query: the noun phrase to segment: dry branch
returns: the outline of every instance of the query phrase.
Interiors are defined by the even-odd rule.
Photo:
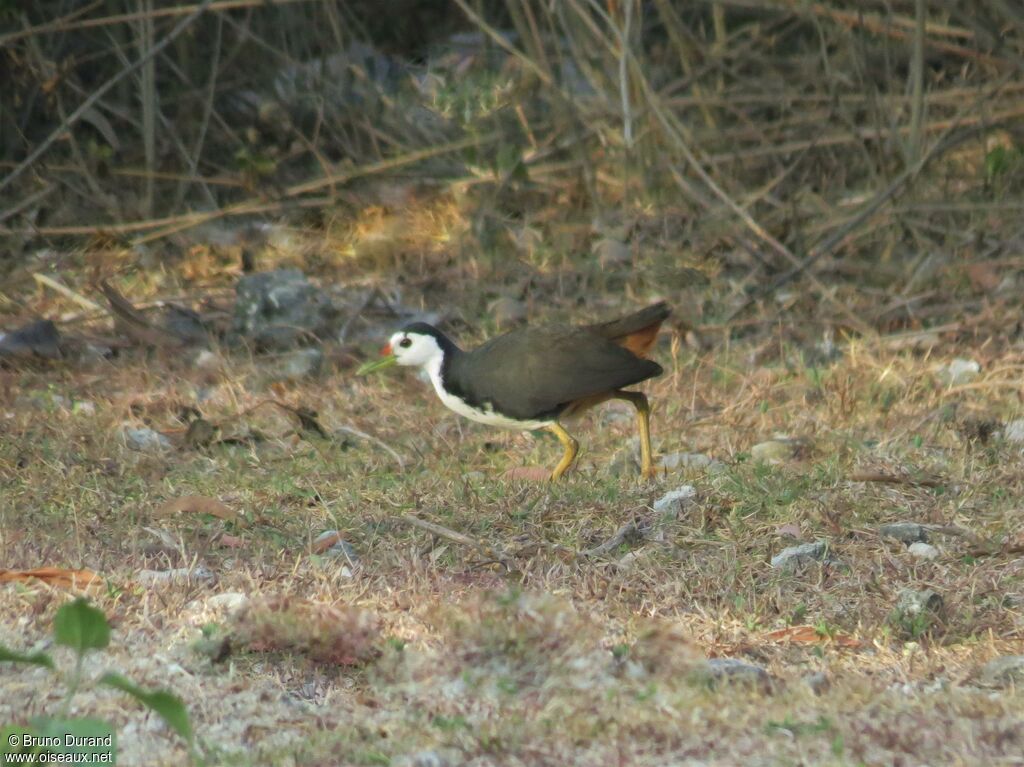
[[[0,49],[18,40],[58,32],[63,32],[137,22],[149,19],[171,18],[200,12],[204,10],[213,12],[289,5],[300,3],[322,3],[328,0],[216,0],[218,1],[175,6],[73,21],[69,17],[44,24],[38,25],[0,36]]]
[[[205,0],[193,8],[192,12],[178,23],[161,41],[150,48],[147,52],[97,88],[52,132],[10,173],[0,183],[0,192],[10,185],[35,163],[70,127],[76,123],[108,92],[124,78],[140,68],[166,48],[206,10],[213,0]]]

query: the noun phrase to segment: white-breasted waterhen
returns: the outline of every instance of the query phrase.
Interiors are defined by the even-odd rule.
[[[563,457],[549,478],[558,480],[574,462],[579,444],[559,423],[609,399],[623,399],[636,408],[641,450],[641,470],[644,476],[653,476],[648,400],[643,393],[623,389],[662,374],[662,366],[645,358],[671,309],[662,301],[621,319],[594,325],[525,327],[497,337],[471,351],[463,351],[440,330],[426,323],[412,323],[393,335],[381,352],[383,358],[360,367],[361,374],[393,364],[424,367],[441,401],[450,409],[479,423],[520,430],[547,429],[556,435],[564,447]]]

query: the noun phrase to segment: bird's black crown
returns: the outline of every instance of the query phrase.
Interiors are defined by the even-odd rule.
[[[434,338],[442,349],[446,351],[457,347],[444,333],[428,323],[422,322],[413,322],[401,328],[401,332],[429,336]]]

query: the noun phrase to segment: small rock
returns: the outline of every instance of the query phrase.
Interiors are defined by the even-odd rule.
[[[308,342],[310,335],[323,337],[327,334],[333,310],[328,297],[309,282],[301,271],[294,269],[282,269],[243,276],[237,284],[234,322],[235,330],[250,339],[260,348],[281,350],[290,348],[301,342]]]
[[[691,485],[684,485],[669,492],[654,502],[653,507],[656,512],[666,518],[676,518],[682,515],[688,506],[692,504],[696,497],[696,488]]]
[[[757,687],[765,691],[769,691],[772,684],[772,677],[764,668],[735,658],[714,658],[708,660],[697,669],[697,676],[705,679],[712,686],[723,683],[737,683],[746,684]]]
[[[315,540],[312,547],[314,553],[326,559],[342,563],[337,573],[343,577],[348,578],[353,577],[352,567],[357,567],[359,563],[359,557],[354,547],[342,538],[341,533],[335,530],[328,530],[318,536]]]
[[[597,259],[599,265],[603,268],[609,268],[622,267],[628,265],[633,261],[630,246],[626,243],[611,237],[605,237],[595,242],[592,248],[592,253]]]
[[[194,363],[195,367],[199,370],[207,373],[216,372],[221,369],[221,360],[219,356],[207,349],[202,349],[196,356]]]
[[[295,350],[279,356],[269,373],[270,380],[279,381],[295,381],[317,375],[321,370],[324,356],[322,351],[314,346]]]
[[[899,592],[897,603],[897,608],[907,613],[916,614],[926,611],[936,612],[943,607],[943,599],[940,594],[930,589],[920,590],[904,589]]]
[[[1024,655],[1014,655],[1012,656],[1005,656],[991,660],[982,668],[979,677],[983,684],[1000,687],[1011,685],[1024,686]]]
[[[336,530],[328,530],[317,536],[312,545],[313,553],[333,557],[344,557],[354,563],[358,561],[358,556],[353,546],[343,538],[341,533]]]
[[[526,320],[527,316],[527,309],[523,302],[510,297],[501,297],[491,302],[488,307],[488,311],[498,328],[504,328],[516,325]]]
[[[980,372],[981,366],[977,361],[960,358],[955,358],[946,365],[942,366],[936,371],[939,378],[943,383],[951,386],[965,384],[970,382],[975,379]]]
[[[1004,428],[1003,433],[1004,439],[1009,442],[1016,443],[1024,443],[1024,419],[1016,419],[1007,423]]]
[[[667,470],[674,470],[678,469],[704,471],[711,473],[718,473],[726,469],[726,465],[722,462],[700,453],[686,453],[678,452],[663,455],[658,459],[657,464],[659,468]]]
[[[392,762],[394,767],[449,767],[456,763],[446,754],[440,751],[431,749],[400,756]]]
[[[890,621],[912,639],[916,639],[927,632],[940,621],[944,605],[944,601],[940,594],[930,589],[920,590],[904,589],[899,592],[894,610]]]
[[[213,595],[206,599],[205,603],[208,608],[219,610],[224,610],[230,613],[233,613],[241,609],[248,602],[248,598],[244,593],[238,592],[224,592],[224,593]]]
[[[635,417],[635,410],[630,406],[625,403],[617,402],[600,410],[600,421],[602,426],[612,426],[618,424],[632,424]]]
[[[751,458],[757,462],[772,464],[780,464],[793,459],[796,453],[796,447],[791,441],[782,439],[774,439],[754,445],[750,450]]]
[[[0,357],[15,358],[28,358],[37,357],[47,359],[58,359],[61,355],[61,336],[56,326],[51,320],[39,320],[7,333],[0,333]]]
[[[918,542],[927,542],[928,538],[928,532],[926,527],[920,524],[911,522],[898,522],[881,525],[878,529],[879,534],[884,537],[892,538],[900,541],[908,545]]]
[[[169,304],[165,307],[163,315],[163,328],[186,343],[193,344],[200,344],[208,342],[209,334],[201,316],[193,310],[173,304]]]
[[[829,690],[831,686],[831,681],[826,672],[819,671],[804,676],[802,681],[817,695],[821,695]]]
[[[615,565],[620,571],[627,572],[632,570],[644,559],[650,554],[649,549],[641,548],[626,553],[616,561]]]
[[[323,552],[323,556],[342,559],[352,564],[357,564],[359,559],[355,549],[348,541],[340,540],[331,546]]]
[[[136,428],[126,427],[121,430],[126,446],[131,449],[143,452],[150,452],[171,449],[173,443],[165,436],[147,427]]]
[[[192,568],[178,568],[160,571],[152,570],[142,570],[135,574],[136,581],[142,585],[173,585],[193,583],[211,582],[215,580],[215,575],[202,565]]]
[[[79,415],[84,415],[88,416],[95,415],[96,411],[96,405],[92,401],[84,400],[74,401],[72,408],[72,412]]]
[[[932,560],[937,559],[940,555],[939,549],[932,545],[921,541],[918,541],[911,544],[908,548],[910,555],[918,559],[927,560]]]
[[[814,561],[819,561],[823,559],[828,551],[828,544],[824,541],[817,541],[812,543],[808,543],[785,548],[771,560],[772,569],[793,570]]]

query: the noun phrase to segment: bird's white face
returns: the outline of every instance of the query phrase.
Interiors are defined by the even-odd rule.
[[[399,365],[408,366],[436,366],[438,369],[443,358],[443,351],[435,338],[429,335],[412,332],[400,331],[391,336],[388,347]]]

